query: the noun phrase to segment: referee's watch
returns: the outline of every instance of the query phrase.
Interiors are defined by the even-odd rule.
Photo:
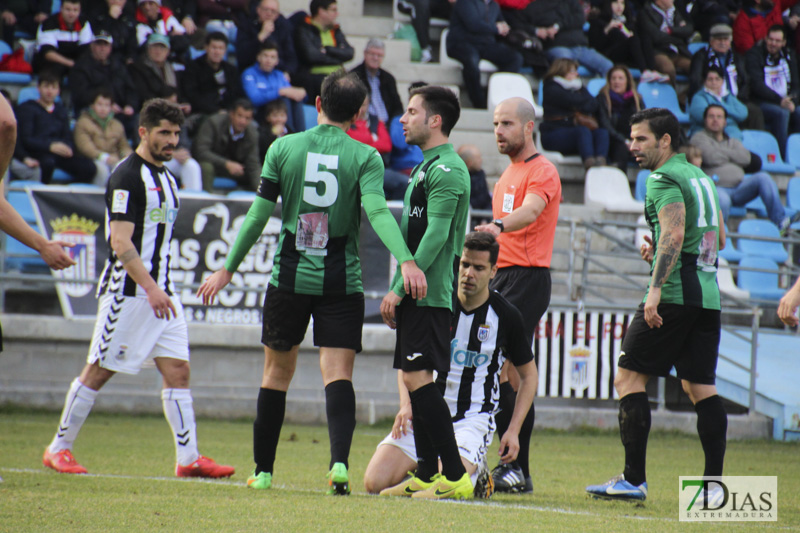
[[[503,233],[504,229],[504,223],[502,219],[496,219],[491,222],[495,225],[500,229],[500,233]]]

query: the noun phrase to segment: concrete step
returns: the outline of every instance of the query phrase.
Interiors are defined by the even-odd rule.
[[[368,16],[360,15],[352,15],[340,16],[337,21],[350,43],[351,36],[364,36],[371,37],[388,38],[395,30],[396,21],[390,16],[386,17],[382,16]]]
[[[395,65],[386,65],[398,81],[402,81],[411,82],[419,80],[424,80],[430,84],[443,85],[455,85],[460,86],[462,83],[461,69],[456,67],[443,67],[438,64],[426,63],[428,64],[407,62]]]

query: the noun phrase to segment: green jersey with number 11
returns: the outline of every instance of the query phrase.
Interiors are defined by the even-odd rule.
[[[652,171],[647,180],[647,189],[645,201],[645,215],[652,230],[655,249],[653,265],[658,257],[659,251],[657,246],[661,233],[658,214],[664,206],[673,203],[683,203],[685,207],[685,231],[683,244],[678,261],[662,288],[661,303],[671,303],[720,310],[720,298],[717,280],[717,262],[720,220],[719,215],[720,210],[718,196],[714,183],[701,169],[687,162],[684,154],[676,154],[656,170]]]
[[[375,149],[352,139],[341,128],[331,125],[320,125],[308,131],[283,137],[274,142],[265,158],[259,195],[266,198],[282,196],[282,226],[270,284],[298,293],[318,295],[353,294],[363,291],[359,252],[362,195],[383,193],[384,166],[381,157]]]

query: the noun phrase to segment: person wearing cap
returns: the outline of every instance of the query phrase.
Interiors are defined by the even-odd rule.
[[[176,69],[173,63],[168,60],[170,53],[170,42],[168,36],[157,33],[151,33],[148,37],[145,50],[135,62],[127,67],[134,82],[139,96],[142,102],[146,101],[152,98],[161,98],[170,99],[171,95],[177,94],[177,101],[185,115],[190,115],[192,107],[185,99],[182,88],[182,76],[185,71]]]
[[[106,0],[102,2],[97,2],[93,9],[87,5],[86,14],[95,33],[106,32],[113,37],[112,48],[112,54],[125,63],[129,64],[135,59],[138,49],[135,32],[136,23],[135,14],[135,5],[128,6],[125,0]]]
[[[38,73],[46,69],[55,73],[59,78],[63,78],[76,62],[93,38],[92,26],[81,16],[81,0],[63,0],[60,11],[47,18],[40,26],[37,32],[33,65],[34,71]]]
[[[731,93],[747,106],[747,118],[740,123],[741,129],[764,129],[764,118],[760,108],[756,103],[750,101],[750,86],[743,56],[739,55],[732,47],[732,28],[727,24],[719,23],[710,27],[708,46],[696,52],[692,57],[689,78],[689,94],[693,95],[703,88],[705,80],[704,75],[708,68],[714,66],[721,68],[724,75],[724,83],[722,89],[722,97]]]
[[[189,49],[189,42],[186,29],[169,8],[162,6],[161,0],[138,0],[138,6],[136,12],[137,25],[136,30],[136,39],[140,48],[144,47],[150,34],[157,33],[167,36],[170,41],[171,52],[175,58],[181,56]]]
[[[137,111],[141,105],[136,87],[122,61],[112,54],[113,37],[105,31],[95,34],[89,48],[89,52],[83,55],[71,70],[69,76],[69,87],[76,116],[91,104],[92,92],[101,87],[108,88],[113,97],[112,108],[115,118],[123,123],[127,137],[137,139],[138,118]]]

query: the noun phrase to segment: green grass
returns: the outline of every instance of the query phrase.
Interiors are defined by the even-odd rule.
[[[0,531],[217,531],[344,531],[348,532],[395,531],[588,531],[616,532],[800,530],[800,444],[754,441],[728,443],[726,475],[779,475],[778,523],[687,524],[678,522],[678,475],[697,475],[702,469],[702,453],[697,437],[668,433],[653,433],[648,451],[650,493],[645,506],[587,499],[583,490],[585,484],[602,482],[622,469],[622,450],[617,432],[585,431],[569,433],[536,430],[533,437],[532,468],[535,490],[532,496],[495,495],[490,502],[463,503],[414,501],[367,496],[360,481],[376,444],[387,432],[389,425],[357,428],[351,455],[352,496],[330,497],[324,494],[328,457],[327,428],[320,426],[285,426],[282,432],[272,491],[248,491],[244,483],[252,467],[252,421],[199,420],[200,452],[236,467],[237,473],[228,481],[175,480],[173,446],[166,421],[159,417],[92,413],[77,442],[74,454],[93,475],[85,476],[59,475],[41,466],[41,455],[58,422],[58,413],[34,412],[0,407],[0,516]]]

